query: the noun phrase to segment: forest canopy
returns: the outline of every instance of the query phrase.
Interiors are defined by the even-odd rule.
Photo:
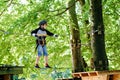
[[[40,72],[33,69],[36,55],[35,48],[35,38],[31,36],[30,31],[38,27],[38,25],[39,21],[44,19],[48,21],[48,25],[47,29],[59,35],[59,37],[58,38],[54,38],[48,37],[47,40],[47,44],[49,56],[49,59],[50,65],[55,66],[72,68],[71,56],[70,45],[70,38],[71,34],[70,29],[70,21],[68,11],[70,7],[68,7],[68,1],[70,0],[0,0],[0,64],[21,65],[26,66],[27,70],[25,68],[24,73],[26,75],[22,75],[22,77],[30,78],[31,74],[39,73]],[[120,55],[119,56],[120,46],[120,42],[119,44],[120,36],[120,7],[119,3],[120,4],[119,0],[103,0],[102,5],[103,11],[103,15],[105,30],[105,41],[106,53],[108,57],[109,63],[109,67],[111,70],[115,69],[120,69],[120,65],[119,61]],[[91,31],[90,30],[91,22],[88,23],[90,24],[85,25],[85,20],[89,20],[91,18],[90,9],[90,2],[87,0],[85,0],[85,4],[82,8],[78,0],[76,3],[76,10],[78,22],[80,30],[80,36],[82,45],[81,49],[82,55],[89,66],[89,64],[92,54],[91,50],[88,45],[87,32]],[[40,62],[40,65],[44,66],[43,65],[44,60],[42,58]],[[42,78],[40,73],[39,77]]]

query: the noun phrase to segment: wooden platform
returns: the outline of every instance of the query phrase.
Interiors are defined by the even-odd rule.
[[[0,65],[0,80],[13,80],[13,76],[16,75],[24,73],[23,72],[23,66],[18,66],[4,65]]]
[[[98,71],[86,72],[82,72],[72,73],[72,76],[75,78],[81,78],[83,80],[120,80],[120,70],[115,70],[113,71]]]
[[[63,78],[58,78],[55,80],[74,80],[71,78],[65,78],[67,79]]]

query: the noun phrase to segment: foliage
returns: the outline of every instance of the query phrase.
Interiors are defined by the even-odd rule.
[[[63,72],[59,72],[55,70],[53,71],[52,71],[51,75],[53,79],[54,80],[57,78],[69,78],[71,74],[70,70],[68,68],[67,70]]]
[[[48,21],[48,25],[47,29],[59,35],[59,37],[58,38],[48,37],[47,40],[47,44],[49,55],[49,61],[50,65],[54,66],[71,68],[72,67],[70,47],[70,37],[69,16],[67,12],[63,12],[68,9],[67,6],[67,2],[68,0],[40,0],[0,0],[0,55],[0,64],[1,64],[24,65],[25,67],[23,75],[18,76],[21,78],[31,79],[36,77],[36,78],[44,80],[49,79],[47,78],[51,79],[52,78],[48,75],[54,70],[46,70],[41,73],[42,71],[35,69],[34,68],[34,64],[36,56],[36,52],[34,51],[35,45],[35,38],[31,36],[30,32],[34,29],[38,27],[39,26],[37,26],[40,20],[45,19]],[[105,31],[106,39],[106,51],[109,59],[110,65],[110,69],[119,69],[120,64],[119,63],[119,57],[120,42],[119,44],[120,37],[120,33],[119,35],[120,29],[120,8],[119,1],[117,0],[104,0],[103,5],[103,11],[105,28],[106,32]],[[85,59],[89,65],[89,59],[90,59],[92,55],[90,54],[92,53],[88,45],[87,45],[89,40],[88,40],[86,35],[88,31],[89,32],[91,22],[89,25],[85,25],[85,20],[90,18],[89,9],[90,7],[89,2],[86,1],[86,3],[83,10],[84,10],[83,14],[79,13],[81,12],[81,8],[78,2],[77,3],[77,7],[76,11],[77,13],[77,17],[79,21],[81,40],[83,45],[82,46],[82,54]],[[39,63],[42,68],[43,66],[44,60],[42,56],[40,63]],[[63,71],[65,70],[64,68]]]

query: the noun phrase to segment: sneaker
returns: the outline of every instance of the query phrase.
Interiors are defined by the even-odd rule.
[[[37,65],[36,63],[35,68],[40,68],[38,64]]]
[[[45,68],[52,68],[48,65],[46,65]]]

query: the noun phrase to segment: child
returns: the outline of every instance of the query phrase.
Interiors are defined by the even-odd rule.
[[[51,68],[48,64],[48,54],[46,46],[46,40],[45,39],[47,35],[49,36],[58,37],[58,35],[56,35],[47,30],[46,29],[47,25],[47,21],[46,20],[42,20],[41,22],[40,20],[39,26],[40,27],[36,29],[31,32],[31,35],[37,38],[36,41],[37,48],[36,46],[36,48],[38,52],[38,54],[36,58],[35,65],[36,68],[40,68],[38,64],[39,60],[42,55],[42,53],[43,53],[45,61],[45,67],[47,68]]]

